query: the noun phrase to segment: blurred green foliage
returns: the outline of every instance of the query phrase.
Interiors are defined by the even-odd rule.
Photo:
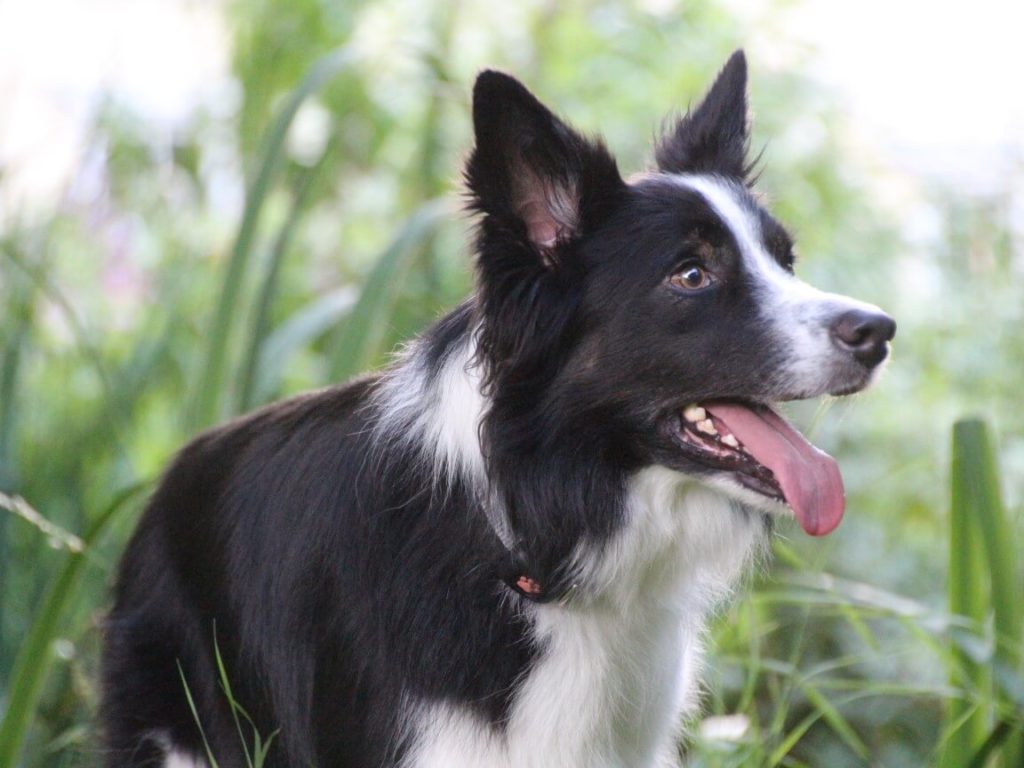
[[[0,491],[22,497],[52,523],[80,535],[108,522],[82,556],[19,517],[0,510],[0,707],[14,706],[10,687],[15,658],[45,617],[53,631],[33,651],[41,675],[20,766],[93,766],[98,632],[113,566],[143,500],[133,489],[152,483],[171,454],[198,428],[263,403],[385,362],[390,351],[471,289],[465,218],[457,215],[459,164],[471,140],[467,98],[474,73],[485,65],[513,71],[580,128],[603,134],[627,173],[646,166],[650,141],[664,117],[695,99],[733,48],[750,44],[756,151],[765,148],[761,188],[799,237],[801,274],[814,284],[881,304],[901,323],[893,361],[879,388],[853,400],[792,408],[792,415],[841,461],[847,481],[849,516],[837,533],[823,541],[779,539],[776,562],[718,621],[709,668],[709,715],[742,714],[750,726],[739,740],[720,740],[698,724],[686,748],[695,765],[917,766],[935,763],[945,744],[948,703],[982,715],[981,733],[1001,722],[1021,726],[1013,697],[951,684],[950,665],[991,663],[994,645],[986,611],[961,619],[947,613],[949,428],[963,412],[979,412],[998,428],[1012,540],[1019,545],[1024,479],[1024,411],[1018,405],[1024,367],[1024,262],[1007,197],[981,199],[922,182],[915,187],[915,211],[929,220],[932,234],[921,242],[905,235],[906,208],[884,192],[872,160],[851,140],[840,105],[810,77],[815,56],[784,36],[785,3],[770,5],[756,27],[738,24],[721,2],[568,2],[236,0],[228,7],[237,89],[174,133],[156,132],[125,105],[110,100],[100,112],[81,171],[48,215],[4,224],[0,246]],[[949,644],[950,627],[964,629],[968,642]],[[778,54],[779,65],[765,66],[758,51]],[[72,566],[66,594],[53,592]],[[1009,688],[1021,680],[1004,668]],[[322,83],[309,74],[327,66]]]

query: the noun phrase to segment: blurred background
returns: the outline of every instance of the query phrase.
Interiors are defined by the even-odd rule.
[[[783,524],[773,566],[754,578],[714,625],[706,710],[681,748],[698,766],[1021,766],[1024,695],[1020,661],[1023,583],[1018,560],[1024,485],[1024,170],[1023,9],[995,0],[950,4],[801,0],[525,0],[514,3],[455,0],[8,0],[0,7],[0,766],[98,766],[94,726],[99,629],[117,556],[163,464],[196,431],[266,402],[385,364],[391,350],[459,300],[472,286],[458,173],[471,139],[468,97],[474,74],[487,65],[512,71],[579,129],[603,133],[626,173],[644,168],[663,117],[696,101],[732,49],[745,47],[750,61],[755,151],[764,150],[760,188],[797,236],[803,278],[877,304],[896,315],[900,327],[890,367],[876,388],[853,399],[809,404],[788,411],[844,467],[849,512],[835,535],[812,541]]]

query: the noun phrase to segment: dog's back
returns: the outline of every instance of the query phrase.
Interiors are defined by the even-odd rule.
[[[241,747],[217,672],[216,652],[221,654],[232,693],[253,718],[264,739],[276,730],[288,765],[320,764],[362,766],[391,765],[404,748],[400,720],[411,683],[422,694],[470,696],[496,717],[508,703],[502,700],[532,652],[521,621],[494,588],[494,537],[467,512],[468,499],[456,481],[439,496],[428,466],[397,444],[382,452],[372,441],[373,422],[368,397],[377,382],[368,378],[343,388],[331,389],[279,404],[200,437],[183,451],[166,475],[125,555],[107,628],[104,705],[113,765],[146,765],[168,745],[202,755],[201,724],[222,767],[241,759]],[[186,683],[198,709],[198,724],[185,695]]]
[[[358,411],[372,382],[368,380],[279,404],[204,435],[185,448],[167,472],[124,556],[117,584],[115,604],[107,623],[107,643],[104,661],[104,708],[111,765],[157,765],[168,746],[195,755],[203,754],[200,724],[222,766],[236,764],[240,754],[231,711],[218,683],[216,653],[221,653],[232,692],[254,719],[264,738],[282,726],[281,741],[291,746],[290,733],[314,733],[313,687],[335,678],[359,681],[351,662],[365,654],[338,647],[331,655],[316,636],[344,638],[319,622],[338,615],[322,611],[325,604],[358,606],[359,571],[351,567],[348,578],[337,580],[338,563],[348,564],[363,535],[357,495],[358,469],[364,457],[355,437],[365,429]],[[353,753],[353,765],[376,763],[361,739]],[[324,738],[341,738],[358,730],[354,721],[347,728],[323,730]],[[343,717],[357,718],[364,709],[338,704]],[[311,744],[296,744],[296,756],[309,763]],[[198,707],[198,723],[189,706],[185,685]],[[317,525],[317,517],[336,519],[342,526]]]

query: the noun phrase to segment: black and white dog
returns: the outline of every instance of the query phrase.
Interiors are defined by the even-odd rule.
[[[124,556],[105,639],[103,712],[109,766],[205,766],[199,721],[220,767],[244,766],[248,726],[237,728],[220,683],[216,647],[232,690],[264,738],[277,732],[268,765],[329,768],[591,768],[677,765],[678,723],[695,709],[704,620],[767,540],[773,517],[792,512],[808,534],[825,535],[839,523],[845,502],[838,468],[773,411],[771,403],[864,389],[887,354],[895,323],[876,308],[811,288],[794,277],[792,239],[751,192],[745,59],[739,51],[731,57],[703,102],[675,124],[655,149],[656,168],[626,181],[605,146],[576,134],[508,75],[484,71],[474,88],[475,145],[465,173],[472,206],[477,215],[477,293],[416,340],[385,373],[286,401],[202,435],[181,452],[156,492]],[[183,677],[198,709],[191,713]]]

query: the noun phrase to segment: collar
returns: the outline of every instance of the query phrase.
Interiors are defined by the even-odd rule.
[[[556,602],[562,605],[566,604],[577,588],[575,581],[562,589],[549,590],[538,580],[530,575],[527,569],[523,565],[521,558],[515,556],[512,552],[508,552],[508,563],[504,571],[500,575],[501,581],[513,591],[531,602],[542,603]]]

